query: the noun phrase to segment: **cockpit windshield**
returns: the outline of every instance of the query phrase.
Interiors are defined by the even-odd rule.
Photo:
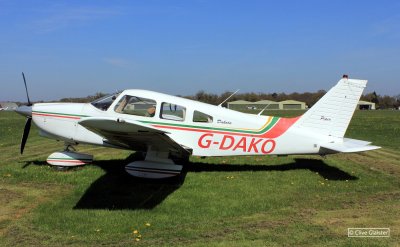
[[[92,105],[101,110],[106,111],[113,102],[118,96],[120,93],[119,91],[118,93],[110,94],[103,97],[95,100],[92,102],[91,103]]]

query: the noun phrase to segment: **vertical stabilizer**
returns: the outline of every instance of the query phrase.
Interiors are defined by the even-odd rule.
[[[348,79],[347,76],[343,76],[343,78],[330,90],[311,108],[300,118],[296,124],[297,127],[309,129],[316,133],[337,137],[343,137],[347,129],[363,91],[367,84],[367,80]]]

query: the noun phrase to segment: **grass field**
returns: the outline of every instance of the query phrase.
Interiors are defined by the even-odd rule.
[[[318,156],[201,158],[193,157],[187,166],[185,178],[162,181],[149,181],[128,176],[123,169],[128,160],[134,158],[134,154],[125,151],[80,145],[78,151],[94,154],[96,162],[92,165],[61,173],[46,165],[45,160],[49,154],[62,148],[64,144],[39,137],[36,128],[32,129],[23,156],[19,156],[19,143],[25,120],[14,113],[0,112],[0,245],[7,246],[236,246],[399,246],[400,239],[400,111],[357,111],[352,121],[346,136],[371,141],[376,145],[381,145],[383,149],[357,154],[338,154],[322,158]],[[390,227],[391,233],[390,238],[347,238],[348,227]],[[290,111],[279,111],[276,115],[295,115],[302,112]]]

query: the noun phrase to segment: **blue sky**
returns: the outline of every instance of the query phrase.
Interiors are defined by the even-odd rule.
[[[25,71],[32,100],[51,100],[63,98],[84,96],[98,92],[109,92],[129,88],[143,88],[172,94],[191,95],[200,90],[216,93],[239,89],[243,92],[301,92],[328,89],[336,83],[343,73],[349,74],[351,78],[368,79],[367,93],[376,90],[378,94],[400,95],[400,1],[342,1],[338,0],[300,1],[233,1],[212,0],[160,1],[18,1],[0,0],[0,101],[25,100],[21,71]]]

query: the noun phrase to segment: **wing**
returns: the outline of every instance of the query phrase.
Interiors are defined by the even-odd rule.
[[[168,132],[163,131],[138,121],[112,117],[87,117],[78,122],[79,124],[105,138],[105,142],[118,146],[134,150],[146,151],[151,146],[152,151],[171,151],[181,153],[181,152],[188,153],[189,151],[173,140],[168,136]]]

